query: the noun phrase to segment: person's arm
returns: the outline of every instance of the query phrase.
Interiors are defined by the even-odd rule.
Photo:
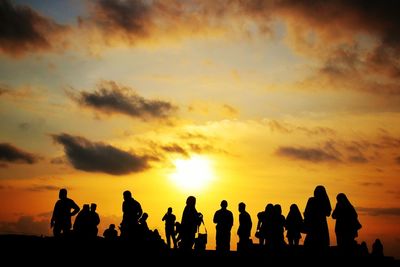
[[[167,216],[167,214],[165,214],[162,219],[162,221],[165,221]]]
[[[337,204],[333,212],[332,213],[332,217],[333,219],[337,219],[337,212],[338,214],[337,208],[338,210]]]
[[[80,210],[80,208],[72,199],[71,202],[72,206],[71,207],[73,210],[70,215],[72,216],[76,215]]]
[[[215,224],[218,223],[218,214],[217,216],[218,212],[215,212],[213,219],[213,221]]]

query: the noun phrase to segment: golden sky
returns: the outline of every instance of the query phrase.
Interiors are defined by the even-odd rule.
[[[334,207],[337,193],[344,192],[357,209],[362,226],[357,241],[367,241],[369,249],[376,238],[382,239],[386,253],[400,258],[400,181],[400,24],[397,1],[309,1],[303,0],[246,1],[232,0],[152,0],[102,0],[88,1],[66,0],[0,0],[0,198],[0,233],[50,234],[50,216],[60,188],[66,187],[78,205],[96,202],[101,221],[99,234],[111,223],[120,224],[123,191],[129,190],[149,215],[149,226],[164,235],[162,217],[170,206],[180,221],[186,197],[193,194],[197,199],[197,210],[203,213],[209,233],[208,249],[215,249],[215,227],[211,219],[223,199],[228,200],[228,207],[234,214],[231,248],[236,249],[238,220],[237,204],[244,201],[252,218],[254,232],[258,214],[268,203],[281,204],[286,216],[291,203],[297,203],[302,212],[316,185],[324,184]],[[333,219],[328,218],[332,244],[336,244]]]

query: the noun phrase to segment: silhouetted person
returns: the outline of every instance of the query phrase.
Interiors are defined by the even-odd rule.
[[[337,244],[342,253],[349,254],[354,253],[356,248],[356,243],[355,239],[358,235],[358,230],[362,227],[358,220],[358,216],[353,206],[350,202],[347,197],[344,193],[339,193],[336,198],[337,202],[336,206],[332,214],[332,218],[336,220],[335,229]]]
[[[330,242],[329,239],[329,234],[327,220],[331,213],[331,206],[330,201],[325,189],[322,185],[318,185],[314,191],[314,196],[308,199],[304,214],[304,224],[305,228],[307,234],[304,243],[304,245],[318,254],[324,254],[328,251]]]
[[[365,257],[369,256],[369,252],[367,244],[364,240],[363,243],[362,241],[359,247],[359,254],[361,257]]]
[[[80,209],[78,205],[71,199],[67,198],[67,189],[60,189],[59,194],[59,199],[56,203],[53,212],[51,220],[51,226],[53,229],[53,233],[55,237],[61,236],[61,232],[64,236],[69,234],[71,229],[72,224],[71,221],[71,217],[77,214]]]
[[[270,245],[273,232],[272,218],[273,216],[274,209],[274,205],[270,203],[265,207],[265,210],[257,214],[258,220],[257,227],[257,231],[259,231],[259,244],[262,245]]]
[[[84,204],[82,209],[77,215],[74,222],[73,227],[74,233],[76,237],[81,238],[85,238],[87,239],[90,235],[90,226],[91,222],[90,213],[90,208],[89,204]]]
[[[284,236],[284,232],[285,218],[282,214],[282,210],[280,205],[279,204],[275,204],[273,208],[272,225],[272,230],[271,247],[274,251],[279,250],[285,245]]]
[[[238,248],[239,251],[248,251],[250,244],[250,238],[252,225],[252,221],[250,216],[248,212],[246,211],[246,207],[245,203],[241,202],[238,206],[239,213],[239,225],[237,233],[239,237]]]
[[[196,198],[193,196],[189,196],[186,201],[186,205],[183,212],[180,228],[181,242],[180,248],[185,251],[191,251],[195,241],[195,237],[198,227],[201,223],[201,219],[195,207],[196,203]]]
[[[146,212],[145,213],[144,212],[139,220],[139,223],[141,227],[140,227],[143,232],[146,233],[150,230],[147,223],[148,215]]]
[[[175,226],[176,216],[172,213],[172,209],[173,208],[169,207],[166,214],[163,216],[162,221],[165,221],[165,232],[168,248],[171,248],[171,238],[173,242],[173,247],[175,248],[177,247],[177,243],[175,235]]]
[[[230,251],[230,247],[231,229],[233,225],[233,215],[231,211],[227,210],[227,208],[228,204],[226,200],[223,200],[220,205],[221,209],[215,212],[213,219],[213,221],[216,225],[216,250],[220,252],[228,252]]]
[[[106,240],[116,240],[118,236],[118,233],[116,229],[115,228],[115,224],[110,224],[108,229],[105,230],[103,234],[103,235]]]
[[[303,225],[303,219],[299,209],[297,205],[293,203],[290,207],[290,210],[286,218],[286,220],[285,227],[287,231],[287,236],[286,234],[289,244],[289,246],[297,246],[299,245],[299,241],[301,238],[301,232]]]
[[[383,257],[384,257],[383,245],[380,239],[376,239],[372,246],[371,256],[380,258]]]
[[[96,213],[97,205],[98,204],[92,203],[90,207],[90,236],[94,238],[96,238],[98,234],[98,226],[100,222],[100,218],[97,212]]]
[[[139,219],[142,215],[143,212],[140,203],[133,198],[131,192],[127,190],[128,191],[124,191],[123,196],[124,199],[122,207],[123,214],[123,218],[122,220],[120,230],[121,228],[121,236],[125,238],[134,238],[135,234],[137,234],[139,229],[138,225],[139,223]]]

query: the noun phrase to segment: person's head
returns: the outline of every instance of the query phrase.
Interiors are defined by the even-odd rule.
[[[343,205],[349,205],[350,203],[347,197],[344,193],[339,193],[336,198],[338,203],[342,204]]]
[[[84,204],[82,210],[83,211],[89,211],[90,209],[90,208],[89,204]]]
[[[291,204],[290,208],[290,212],[295,213],[300,213],[298,206],[295,204]]]
[[[97,204],[93,203],[91,203],[90,210],[94,212],[95,212],[97,208]]]
[[[228,205],[228,204],[226,200],[222,200],[220,206],[222,207],[220,208],[226,209]]]
[[[141,221],[146,221],[148,217],[148,215],[145,211],[145,213],[143,213],[141,217]]]
[[[169,207],[167,212],[170,214],[171,212],[172,214],[172,207]]]
[[[115,224],[110,224],[109,227],[110,229],[114,230],[115,228]]]
[[[274,207],[274,214],[277,215],[281,215],[282,213],[282,209],[280,204],[275,204]]]
[[[123,192],[123,196],[124,200],[131,199],[132,197],[132,195],[130,191],[128,190],[127,190]]]
[[[271,203],[269,203],[265,208],[265,213],[269,215],[271,215],[273,213],[274,205]]]
[[[186,201],[186,205],[189,206],[190,206],[194,207],[196,203],[196,198],[193,196],[189,196]]]
[[[314,197],[321,199],[322,199],[327,197],[327,193],[325,187],[321,185],[319,185],[315,188],[314,193]]]
[[[239,213],[240,212],[244,212],[246,207],[245,203],[241,202],[240,202],[238,206]]]
[[[59,198],[62,199],[66,199],[67,197],[67,189],[63,188],[64,189],[60,189],[59,194]]]

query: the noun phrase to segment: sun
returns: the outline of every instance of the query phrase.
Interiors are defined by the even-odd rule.
[[[174,161],[175,168],[176,168],[175,172],[171,174],[171,178],[177,186],[184,190],[198,190],[204,188],[214,177],[211,161],[207,157],[195,155],[188,159],[178,159]]]

